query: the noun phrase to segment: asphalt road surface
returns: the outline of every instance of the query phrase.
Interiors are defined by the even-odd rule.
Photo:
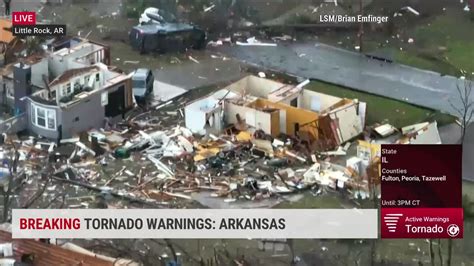
[[[448,76],[443,76],[435,72],[415,68],[395,63],[391,63],[369,58],[364,55],[319,43],[310,43],[300,44],[293,43],[285,45],[280,44],[276,47],[232,46],[220,46],[218,51],[251,64],[274,70],[288,73],[293,75],[322,81],[407,102],[458,116],[452,105],[459,105],[460,98],[455,84],[463,86],[464,82],[456,77]]]

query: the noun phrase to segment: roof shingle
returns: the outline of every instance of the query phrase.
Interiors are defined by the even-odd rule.
[[[105,266],[112,266],[113,263],[99,258],[79,253],[56,246],[33,240],[23,239],[12,239],[12,235],[8,232],[2,231],[0,229],[0,244],[7,243],[13,243],[13,251],[15,259],[20,260],[22,255],[31,254],[34,256],[34,265],[44,266],[57,265],[77,265],[86,266],[90,265]]]
[[[7,43],[7,44],[9,43],[16,38],[12,33],[11,30],[7,30],[7,29],[11,29],[12,25],[11,21],[6,19],[0,19],[0,42]]]

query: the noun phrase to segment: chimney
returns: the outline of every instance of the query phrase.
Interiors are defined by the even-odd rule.
[[[13,74],[13,78],[14,82],[13,87],[14,91],[15,107],[15,111],[17,114],[22,113],[26,111],[26,102],[21,99],[32,94],[31,77],[31,66],[23,63],[19,63],[14,65]]]

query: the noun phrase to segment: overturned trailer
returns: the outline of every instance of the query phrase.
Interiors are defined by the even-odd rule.
[[[132,28],[129,37],[132,48],[141,52],[141,53],[156,52],[163,53],[173,51],[182,51],[189,48],[196,49],[201,49],[205,47],[206,43],[206,32],[195,26],[190,24],[166,21],[161,17],[156,14],[148,13],[146,15],[150,18],[149,23],[143,23]]]

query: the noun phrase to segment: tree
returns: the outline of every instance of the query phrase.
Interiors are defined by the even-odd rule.
[[[447,265],[450,266],[451,266],[452,258],[453,241],[452,239],[448,239],[448,250]]]
[[[443,266],[444,262],[443,255],[442,257],[442,252],[441,239],[439,239],[437,240],[438,248],[438,254],[440,262],[440,266]]]
[[[43,167],[39,171],[34,173],[31,177],[36,177],[49,176],[45,181],[38,177],[37,191],[32,195],[25,193],[24,187],[27,176],[24,169],[20,168],[22,166],[20,160],[20,152],[15,142],[11,140],[5,143],[5,147],[10,151],[7,154],[8,158],[7,162],[9,175],[5,181],[0,186],[0,193],[3,200],[3,204],[2,221],[3,223],[11,221],[11,209],[16,207],[26,209],[32,207],[41,197],[45,192],[50,180],[51,172],[52,168],[50,163],[48,163],[48,156],[45,156],[39,164]],[[23,191],[25,195],[24,202],[14,201]],[[32,149],[26,154],[27,159],[30,156]],[[53,202],[49,202],[48,207],[49,205]],[[37,143],[33,143],[34,146]]]
[[[429,239],[429,246],[430,256],[430,260],[431,266],[435,266],[435,256],[433,246],[433,239]]]
[[[471,97],[472,89],[472,80],[466,78],[463,85],[457,84],[456,87],[459,95],[460,105],[456,105],[452,103],[451,104],[452,107],[456,112],[460,121],[459,120],[459,125],[461,129],[461,146],[464,142],[465,136],[474,114],[474,101]],[[452,261],[453,239],[448,239],[448,245],[447,266],[451,266]]]
[[[9,174],[6,181],[3,185],[3,189],[1,189],[3,200],[3,212],[2,219],[3,223],[10,221],[10,212],[12,200],[12,195],[15,190],[14,186],[15,176],[17,176],[17,170],[19,158],[20,155],[15,145],[13,143],[13,152],[10,156],[8,162],[8,166]]]
[[[376,195],[376,188],[380,183],[380,172],[379,172],[381,161],[380,157],[374,157],[367,168],[367,175],[369,186],[369,190],[371,195],[371,199],[373,202],[373,208],[379,209],[380,207],[378,198]],[[377,240],[372,238],[370,248],[370,266],[374,266],[376,262]]]
[[[451,102],[451,106],[455,111],[459,119],[460,124],[459,125],[461,129],[461,143],[463,145],[466,132],[469,125],[473,117],[474,113],[474,100],[471,98],[472,94],[472,80],[466,79],[462,85],[458,84],[456,86],[460,102],[460,104],[455,104]]]

